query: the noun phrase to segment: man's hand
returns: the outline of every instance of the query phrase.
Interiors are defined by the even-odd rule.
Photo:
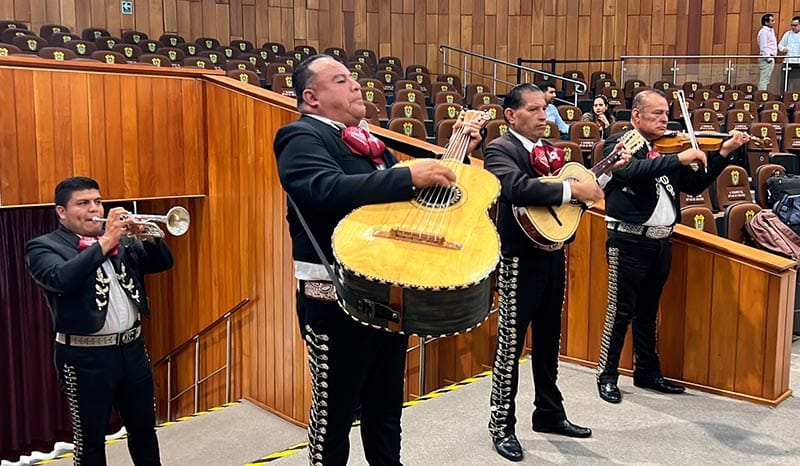
[[[593,180],[589,181],[580,181],[582,182],[572,181],[569,182],[572,195],[572,198],[581,202],[595,202],[604,198],[604,193],[596,181]]]
[[[688,149],[678,154],[678,158],[680,162],[680,164],[686,166],[691,164],[696,163],[704,167],[707,165],[707,157],[705,153],[701,150],[697,149]]]
[[[422,160],[409,166],[412,179],[412,185],[416,188],[425,188],[438,185],[445,187],[449,187],[451,183],[456,181],[456,175],[451,169],[441,164],[434,160]]]
[[[130,218],[123,219],[122,217],[128,213],[122,207],[115,207],[109,211],[105,224],[105,230],[103,235],[98,240],[105,255],[118,244],[121,237],[127,235],[129,226],[134,220]]]
[[[722,144],[720,150],[720,155],[726,157],[738,149],[743,145],[749,142],[751,138],[751,135],[735,130],[730,131],[731,137]]]
[[[482,141],[482,137],[480,133],[481,126],[478,122],[473,120],[464,127],[464,134],[469,136],[469,142],[467,150],[468,153],[474,151]],[[449,143],[451,145],[456,143],[455,138],[458,129],[463,126],[463,122],[459,119],[453,126],[453,133],[451,136]]]
[[[612,170],[624,167],[626,165],[631,161],[632,153],[626,148],[622,142],[618,142],[614,149],[614,151],[618,152],[620,157],[618,161],[613,165]]]

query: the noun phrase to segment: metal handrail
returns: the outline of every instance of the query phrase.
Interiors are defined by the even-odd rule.
[[[732,73],[734,70],[734,65],[733,61],[736,59],[758,59],[763,57],[759,55],[624,55],[620,57],[620,83],[624,82],[627,69],[625,65],[625,60],[672,60],[672,65],[670,69],[673,75],[672,82],[677,82],[678,72],[680,69],[678,62],[684,60],[727,60],[725,71],[726,75],[726,82],[732,85]],[[787,63],[786,58],[800,58],[800,56],[790,55],[783,55],[771,58],[783,58],[781,70],[784,74],[783,85],[783,92],[787,92],[788,78],[788,73],[791,68],[792,63]]]
[[[443,74],[447,72],[448,66],[462,70],[464,84],[467,80],[467,74],[475,75],[492,79],[493,93],[497,95],[497,83],[499,82],[512,86],[516,84],[503,80],[497,78],[497,66],[502,65],[513,68],[518,71],[523,71],[527,73],[538,74],[550,79],[555,79],[571,83],[575,85],[574,105],[577,105],[578,95],[584,94],[588,87],[584,82],[527,67],[514,63],[508,62],[484,55],[446,45],[440,45],[439,50],[442,55],[442,68]],[[493,67],[492,76],[468,70],[467,65],[467,57],[477,58],[493,63]],[[447,57],[448,50],[464,55],[464,60],[463,67],[460,68],[456,65],[448,64]]]
[[[167,367],[167,420],[172,421],[172,403],[190,390],[194,390],[194,412],[199,411],[199,388],[201,384],[220,372],[224,370],[226,374],[226,402],[230,402],[231,392],[231,317],[250,302],[250,298],[245,298],[235,306],[153,364],[154,368],[166,363]],[[224,321],[226,322],[226,361],[224,365],[216,369],[201,379],[199,375],[200,357],[200,338]],[[193,342],[195,348],[194,369],[194,382],[173,397],[172,392],[172,360]]]

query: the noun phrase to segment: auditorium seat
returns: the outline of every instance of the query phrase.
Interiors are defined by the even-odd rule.
[[[180,64],[185,57],[185,53],[181,49],[170,47],[163,47],[158,49],[156,53],[162,55],[167,56],[173,64]]]
[[[422,73],[430,75],[430,71],[426,65],[420,64],[411,64],[406,67],[405,71],[405,75],[409,80],[411,73]]]
[[[413,89],[421,91],[421,86],[415,81],[404,79],[400,79],[395,82],[394,91],[393,95],[396,95],[399,90],[404,89]]]
[[[297,64],[298,64],[304,60],[304,59],[309,57],[310,55],[306,54],[303,50],[298,50],[296,49],[291,51],[287,51],[287,55],[293,57],[296,63]]]
[[[262,59],[259,54],[253,53],[243,53],[240,57],[241,60],[245,60],[251,63],[255,69],[256,72],[263,81],[266,75],[266,65]]]
[[[375,78],[370,77],[366,77],[358,80],[360,85],[362,89],[377,89],[384,93],[384,87],[383,83],[379,80]]]
[[[727,111],[725,121],[725,131],[737,130],[747,132],[749,129],[753,121],[752,115],[748,112],[742,109],[732,109]]]
[[[800,91],[794,90],[796,91],[788,91],[782,96],[782,101],[786,107],[787,114],[791,115],[798,106],[796,105],[799,100],[800,102]]]
[[[95,44],[98,50],[114,50],[114,48],[117,44],[122,43],[122,40],[119,38],[111,36],[101,36],[95,40]]]
[[[509,128],[508,123],[504,120],[490,120],[486,125],[486,135],[483,141],[484,148],[493,140],[506,134],[507,134]]]
[[[714,215],[710,209],[704,206],[688,206],[680,208],[680,223],[695,229],[716,235],[717,231],[716,221]]]
[[[371,103],[377,106],[380,114],[380,119],[387,119],[386,110],[387,104],[387,100],[384,92],[377,88],[362,87],[361,89],[362,99],[366,102]]]
[[[232,40],[230,43],[230,47],[231,47],[239,52],[239,54],[252,53],[254,49],[253,43],[249,41],[240,39],[238,40]]]
[[[742,100],[734,101],[732,108],[737,109],[741,109],[749,113],[754,121],[757,121],[758,117],[758,110],[757,112],[758,107],[756,103],[751,100],[744,99]]]
[[[415,81],[420,85],[420,89],[425,96],[430,96],[431,92],[431,82],[430,77],[428,73],[418,72],[414,72],[407,74],[407,79]]]
[[[722,99],[728,103],[729,107],[733,106],[737,101],[744,100],[745,96],[743,91],[738,89],[732,89],[730,88],[724,92]]]
[[[561,117],[566,123],[570,124],[581,120],[583,113],[579,108],[573,105],[564,104],[557,107],[558,112]]]
[[[388,123],[388,129],[405,135],[425,141],[427,141],[427,134],[424,123],[418,119],[412,118],[399,117],[390,119]]]
[[[0,32],[0,42],[8,44],[13,44],[13,38],[17,36],[36,36],[33,32],[23,29],[5,29]],[[68,32],[64,34],[69,34]]]
[[[706,108],[698,108],[693,113],[691,119],[692,125],[695,131],[710,131],[717,132],[720,130],[720,126],[717,114],[714,110]]]
[[[499,98],[495,95],[489,92],[484,92],[480,93],[477,93],[473,95],[471,100],[469,101],[471,108],[477,108],[483,105],[492,104],[499,104],[500,102]]]
[[[381,56],[378,61],[378,65],[385,64],[394,65],[398,67],[398,73],[403,71],[402,67],[402,63],[400,58],[396,56]]]
[[[0,20],[0,31],[5,31],[3,30],[10,29],[29,30],[29,26],[25,22],[14,20]]]
[[[366,61],[374,67],[377,65],[377,55],[374,50],[365,48],[361,48],[363,49],[358,49],[354,51],[352,58],[364,57]]]
[[[274,62],[268,64],[266,68],[266,73],[264,77],[266,83],[271,85],[273,76],[276,74],[291,74],[293,71],[293,67],[284,63],[280,63]]]
[[[409,102],[414,103],[418,105],[424,109],[426,105],[425,95],[421,90],[413,89],[401,88],[395,90],[394,95],[394,103],[401,102]]]
[[[463,104],[463,99],[460,93],[449,91],[444,92],[439,92],[435,94],[433,98],[433,102],[434,106],[443,103],[452,103]]]
[[[225,57],[222,53],[215,50],[206,50],[198,49],[199,51],[197,56],[204,57],[208,58],[215,67],[219,69],[223,69],[227,61]]]
[[[678,94],[683,90],[679,87],[671,87],[665,90],[664,89],[665,98],[666,98],[669,105],[671,106],[674,101],[678,99]]]
[[[50,46],[45,39],[41,37],[30,35],[20,35],[13,37],[12,42],[20,51],[21,54],[31,54],[36,55],[41,49]]]
[[[678,100],[677,99],[672,101],[670,105],[671,120],[680,121],[682,124],[684,120],[683,116],[683,112]],[[697,105],[694,100],[690,98],[686,98],[686,105],[690,115],[697,109]]]
[[[375,104],[368,102],[364,102],[365,110],[365,115],[364,120],[373,125],[380,126],[381,114]]]
[[[160,41],[150,40],[143,40],[137,45],[142,49],[143,53],[155,53],[160,48],[165,46]],[[191,43],[191,47],[193,47],[195,51],[194,53],[187,52],[184,46],[190,44],[179,44],[178,48],[184,51],[187,56],[192,55],[192,56],[196,55],[199,50],[196,44]]]
[[[139,63],[146,64],[150,64],[159,67],[172,67],[173,63],[168,56],[156,53],[157,54],[143,54],[138,57]]]
[[[282,43],[274,42],[266,42],[262,44],[261,48],[270,52],[276,57],[285,55],[286,51],[285,47]]]
[[[446,82],[456,87],[456,92],[462,93],[464,89],[462,86],[462,83],[460,77],[454,74],[438,74],[436,80],[439,82]]]
[[[389,115],[389,119],[402,118],[413,118],[423,122],[428,119],[427,110],[426,112],[425,107],[413,102],[407,101],[396,101],[390,106]]]
[[[705,87],[703,83],[698,81],[687,81],[680,85],[685,94],[687,98],[694,98],[695,92],[701,89],[704,89]]]
[[[769,91],[765,90],[758,90],[753,93],[752,100],[758,104],[760,109],[763,104],[767,102],[779,100],[777,96],[773,93]]]
[[[607,88],[617,88],[616,82],[613,79],[607,78],[597,80],[594,85],[593,91],[595,95],[603,93],[603,90]],[[622,94],[621,89],[620,90],[620,94]]]
[[[693,94],[691,98],[700,105],[705,101],[716,97],[716,92],[708,88],[703,88],[701,89],[697,89]]]
[[[124,43],[120,43],[115,45],[113,51],[119,52],[123,54],[128,62],[134,62],[139,61],[139,57],[144,53],[138,46],[131,44]],[[181,54],[181,59],[182,61],[183,54]]]
[[[603,155],[605,143],[605,140],[601,140],[592,147],[591,153],[591,157],[586,157],[586,153],[582,151],[581,153],[585,160],[590,160],[590,165],[587,166],[590,168],[597,164],[599,161],[603,159]]]
[[[552,142],[556,141],[561,140],[561,136],[558,127],[556,123],[550,120],[546,120],[546,125],[548,125],[544,128],[543,137],[544,139],[548,139]]]
[[[477,109],[481,111],[488,112],[492,120],[499,119],[503,120],[504,119],[502,106],[499,104],[482,104]]]
[[[768,150],[771,152],[778,152],[780,147],[773,124],[769,123],[756,122],[751,124],[749,133],[753,136],[763,139],[767,139],[769,140],[759,144],[760,141],[755,141],[751,140],[747,145],[747,150]]]
[[[279,73],[272,76],[272,80],[270,82],[270,90],[285,96],[295,98],[296,96],[292,80],[292,74],[286,73]]]
[[[671,81],[665,80],[654,81],[652,88],[660,90],[662,91],[666,91],[671,88],[675,86]]]
[[[715,93],[716,98],[722,99],[726,91],[730,89],[730,84],[726,82],[714,82],[708,86],[711,90]]]
[[[346,63],[348,55],[345,49],[340,47],[329,47],[325,49],[324,54],[326,54],[333,57],[342,63]]]
[[[569,100],[574,99],[576,92],[576,84],[570,81],[562,80],[562,91],[564,95],[564,99]],[[586,82],[585,76],[581,70],[572,69],[566,71],[561,75],[564,77],[575,81],[579,81],[585,84]],[[586,88],[588,91],[588,84]]]
[[[432,101],[435,101],[436,95],[443,92],[448,92],[455,93],[460,95],[460,91],[455,85],[445,82],[438,81],[431,83],[431,90],[430,95]]]
[[[753,177],[755,187],[754,191],[755,203],[756,203],[763,208],[771,208],[772,206],[768,202],[767,180],[772,177],[785,175],[786,171],[784,167],[778,164],[769,163],[760,166],[757,168]]]
[[[67,42],[75,40],[81,40],[81,37],[76,34],[72,33],[66,33],[60,32],[52,35],[48,40],[48,44],[53,47],[64,47]]]
[[[732,204],[726,207],[722,220],[722,227],[719,235],[735,242],[742,243],[745,241],[745,224],[750,221],[756,214],[762,210],[760,206],[750,201],[740,201]]]
[[[78,56],[74,52],[66,48],[62,47],[51,47],[45,47],[39,50],[38,55],[43,58],[52,59],[58,61],[72,60]]]
[[[398,79],[405,74],[404,73],[400,65],[393,63],[381,63],[376,66],[376,71],[390,71],[394,72],[398,75]]]
[[[226,75],[234,79],[260,87],[261,85],[261,81],[258,76],[254,71],[245,69],[234,69],[226,72]]]
[[[627,120],[622,121],[618,120],[611,125],[610,130],[608,134],[610,135],[615,134],[619,132],[626,131],[633,128],[631,123]]]
[[[680,208],[695,206],[701,206],[713,211],[714,211],[711,199],[710,188],[706,188],[703,192],[697,195],[691,195],[685,192],[681,192],[679,199],[679,204]]]
[[[230,46],[220,45],[216,50],[220,52],[225,56],[227,60],[237,59],[241,54],[238,50]]]
[[[18,47],[15,46],[11,44],[1,43],[0,44],[0,56],[7,56],[21,53]]]
[[[90,58],[109,64],[123,64],[127,63],[127,60],[123,54],[109,50],[96,50],[90,54]]]
[[[728,165],[720,174],[714,183],[714,205],[717,211],[723,211],[730,205],[736,202],[741,201],[752,202],[752,198],[749,185],[747,171],[743,167],[736,165]]]
[[[194,40],[194,43],[198,45],[202,49],[200,50],[215,51],[221,45],[218,39],[211,37],[199,37]]]
[[[201,68],[202,69],[214,69],[214,65],[208,58],[195,56],[188,56],[184,58],[182,65],[184,66]]]
[[[96,27],[90,27],[82,30],[81,35],[81,40],[91,41],[95,41],[101,37],[108,36],[113,36],[107,29]]]
[[[148,35],[144,32],[133,30],[127,30],[122,33],[121,38],[123,42],[129,44],[138,45],[141,41],[148,40]]]
[[[776,101],[771,101],[765,102],[760,105],[760,111],[769,110],[783,111],[787,115],[789,114],[787,105],[782,101],[774,100]]]
[[[491,87],[485,84],[481,83],[470,83],[466,85],[464,97],[464,102],[470,104],[472,103],[473,96],[478,93],[486,92],[491,90]]]
[[[257,70],[254,64],[247,60],[236,59],[238,60],[231,60],[227,61],[226,66],[226,71],[239,70],[243,70],[241,71],[247,70],[257,74]]]
[[[781,150],[785,152],[800,152],[800,123],[789,123],[784,128],[783,137],[781,141]]]
[[[59,24],[43,24],[40,28],[38,36],[47,41],[53,34],[60,32],[65,32],[67,33],[72,32],[69,28],[63,25]]]
[[[580,147],[583,154],[584,160],[591,157],[594,146],[601,141],[601,134],[599,125],[593,122],[578,122],[570,125],[569,140],[578,144]]]
[[[647,87],[646,82],[640,79],[627,79],[623,85],[623,91],[625,98],[630,99],[634,96],[634,90],[641,87]]]
[[[565,162],[575,162],[585,166],[585,162],[583,158],[583,155],[578,144],[571,141],[566,141],[560,140],[558,141],[553,141],[553,145],[560,148],[564,151],[565,155]]]
[[[436,144],[443,147],[447,145],[448,142],[453,130],[453,126],[457,121],[457,119],[443,119],[438,122],[435,126],[435,130]]]
[[[305,44],[300,44],[302,45],[295,45],[294,50],[302,52],[305,56],[306,58],[310,56],[315,55],[317,54],[317,50],[314,46]]]
[[[388,95],[393,95],[395,90],[395,83],[400,80],[399,74],[394,71],[383,70],[383,71],[380,70],[375,73],[374,78],[382,82],[384,87],[384,92]]]
[[[706,100],[702,102],[701,107],[713,110],[715,112],[717,119],[721,124],[725,119],[725,114],[727,110],[727,106],[723,100],[715,98],[711,98]]]
[[[780,140],[783,134],[783,130],[788,121],[786,113],[780,110],[762,110],[759,114],[759,122],[772,124],[775,131],[776,138]]]
[[[603,95],[607,98],[609,107],[612,111],[618,109],[627,109],[627,104],[622,91],[619,87],[613,86],[608,86],[606,87],[598,88],[597,94]],[[602,79],[599,83],[603,83]]]
[[[440,103],[434,107],[433,116],[434,128],[437,127],[439,122],[443,120],[450,119],[457,119],[458,116],[462,108],[462,105],[457,103]]]
[[[171,33],[165,33],[159,37],[158,41],[162,46],[167,47],[177,47],[181,44],[186,43],[186,40],[181,36],[177,34]],[[204,48],[209,49],[209,47],[202,46]],[[195,42],[191,42],[193,43],[198,44]]]
[[[604,70],[600,70],[598,71],[594,71],[590,76],[589,87],[593,92],[596,88],[596,83],[600,80],[612,78],[612,73]]]
[[[743,83],[738,83],[733,87],[744,92],[743,99],[753,99],[753,94],[757,91],[757,87],[754,83],[745,82]]]
[[[358,81],[363,78],[369,76],[369,73],[364,70],[357,67],[349,67],[350,75],[354,80]],[[358,64],[361,65],[363,64]]]

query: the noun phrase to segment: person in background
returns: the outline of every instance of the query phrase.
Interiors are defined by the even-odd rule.
[[[92,220],[105,215],[98,183],[91,178],[73,177],[60,181],[55,190],[55,208],[60,224],[56,230],[26,242],[26,260],[31,276],[43,290],[54,321],[55,337],[55,362],[71,411],[74,441],[74,461],[76,465],[105,465],[105,435],[112,407],[119,412],[128,435],[128,448],[134,465],[160,465],[159,446],[155,430],[154,389],[151,367],[140,325],[140,314],[149,317],[150,311],[143,275],[167,270],[173,266],[173,256],[164,240],[145,236],[143,228],[118,207],[110,210],[105,224]]]
[[[349,457],[349,432],[359,407],[364,454],[369,464],[400,465],[401,415],[404,392],[404,374],[408,336],[364,325],[354,320],[339,307],[336,290],[320,258],[315,251],[309,232],[315,237],[328,263],[333,263],[331,240],[335,226],[351,211],[364,205],[413,199],[416,189],[448,185],[456,180],[455,172],[434,160],[425,160],[407,167],[388,169],[398,162],[380,140],[370,134],[364,119],[366,112],[359,84],[342,63],[327,55],[315,55],[304,60],[292,71],[300,119],[278,129],[274,146],[281,185],[309,224],[306,231],[295,208],[289,207],[287,217],[291,236],[295,278],[299,281],[296,299],[300,332],[306,343],[312,384],[312,396],[308,429],[309,462],[313,465],[346,465]],[[464,131],[469,137],[469,151],[481,142],[478,126],[467,126]]]
[[[778,49],[776,36],[774,31],[775,19],[773,14],[767,13],[762,16],[761,21],[762,26],[757,33],[757,41],[759,49],[759,72],[760,70],[758,88],[760,90],[768,90]]]
[[[546,111],[547,120],[555,122],[561,135],[561,140],[568,140],[569,138],[570,127],[561,117],[555,105],[552,103],[556,97],[556,88],[553,82],[546,81],[538,84],[538,88],[544,93],[545,99],[547,104]]]
[[[778,50],[787,55],[783,63],[790,67],[783,90],[786,91],[795,91],[800,90],[800,16],[794,16],[791,21],[791,28],[785,32],[778,44]]]
[[[611,114],[607,97],[603,95],[598,95],[593,100],[592,112],[583,113],[581,120],[583,121],[594,122],[600,126],[602,139],[606,139],[610,134],[611,127],[615,121],[614,117]]]

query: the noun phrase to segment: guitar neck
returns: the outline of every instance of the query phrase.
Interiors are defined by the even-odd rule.
[[[598,177],[609,172],[611,168],[620,158],[620,151],[615,151],[610,154],[604,158],[591,168],[591,171]]]

